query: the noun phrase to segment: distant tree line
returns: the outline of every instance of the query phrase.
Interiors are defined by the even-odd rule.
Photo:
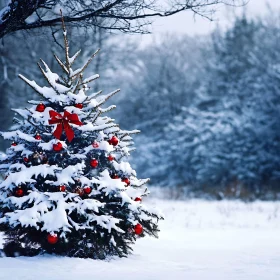
[[[141,51],[137,76],[125,90],[126,94],[122,104],[121,116],[124,124],[131,126],[136,123],[143,132],[136,140],[137,151],[134,157],[134,162],[141,174],[151,177],[154,185],[185,187],[192,192],[212,194],[221,198],[224,196],[253,198],[270,196],[276,198],[280,188],[280,50],[279,43],[280,35],[279,16],[270,14],[270,18],[249,20],[244,16],[237,18],[233,26],[226,31],[216,30],[210,38],[170,37],[163,38],[160,42]]]

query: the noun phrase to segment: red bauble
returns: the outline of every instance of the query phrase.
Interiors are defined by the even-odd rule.
[[[27,162],[25,163],[29,162],[29,159],[27,157],[25,157],[23,158],[24,162]]]
[[[86,187],[85,186],[83,190],[85,194],[90,194],[92,190],[91,191],[91,187],[87,186]]]
[[[81,103],[77,103],[79,104],[75,104],[75,107],[81,109],[83,108],[83,104]]]
[[[12,146],[17,146],[17,143],[16,142],[12,142],[11,145]]]
[[[130,180],[128,178],[124,178],[123,177],[122,182],[126,183],[127,186],[131,185],[130,184]]]
[[[116,174],[112,174],[111,177],[113,179],[119,179],[119,176]]]
[[[36,134],[35,137],[36,140],[41,140],[41,136],[38,134]]]
[[[21,187],[18,187],[17,189],[16,187],[15,194],[17,197],[22,197],[24,194],[24,192],[22,188]]]
[[[44,111],[46,107],[43,103],[41,103],[37,105],[36,110],[36,111],[40,112],[44,112]]]
[[[57,234],[48,234],[47,239],[48,243],[51,244],[52,244],[52,245],[57,243],[59,238],[58,238]]]
[[[134,201],[138,202],[139,200],[141,203],[142,199],[141,197],[136,197]]]
[[[113,161],[115,158],[111,155],[110,155],[106,158],[110,161]]]
[[[92,145],[94,148],[98,148],[99,147],[99,143],[95,141],[92,143]]]
[[[61,185],[59,188],[61,192],[65,192],[66,190],[66,186],[65,185]]]
[[[134,228],[134,230],[135,234],[139,235],[142,234],[143,230],[143,229],[142,225],[138,223]]]
[[[60,142],[56,143],[58,144],[53,144],[53,150],[57,152],[61,151],[63,148],[62,143]]]
[[[114,136],[108,141],[109,143],[110,144],[114,146],[118,145],[119,141],[119,139],[115,136]]]
[[[94,159],[93,158],[90,162],[91,167],[96,168],[98,165],[98,160]]]

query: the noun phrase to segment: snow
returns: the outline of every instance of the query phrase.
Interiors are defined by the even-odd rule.
[[[279,248],[280,240],[280,202],[260,202],[246,203],[238,201],[205,201],[201,200],[179,201],[156,199],[148,200],[148,205],[160,207],[165,215],[165,221],[161,222],[160,239],[146,238],[138,240],[135,247],[134,253],[127,258],[107,261],[50,256],[7,258],[0,259],[0,280],[34,279],[49,280],[71,280],[78,279],[89,280],[93,279],[104,280],[121,280],[125,279],[142,280],[167,280],[172,279],[207,280],[211,279],[220,280],[252,280],[275,280],[280,279],[280,252]]]

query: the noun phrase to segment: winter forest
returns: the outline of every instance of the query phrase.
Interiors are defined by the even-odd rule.
[[[280,241],[280,27],[280,10],[269,2],[260,13],[252,15],[250,8],[260,0],[241,1],[197,0],[166,2],[159,10],[158,1],[116,1],[52,0],[30,1],[0,0],[0,151],[0,279],[34,279],[40,275],[42,279],[119,279],[130,277],[136,280],[163,279],[227,279],[280,279],[280,252],[276,246]],[[214,23],[210,32],[193,34],[163,31],[143,41],[155,17],[166,19],[180,13],[189,13],[210,21],[220,5],[230,5],[232,10],[239,9],[225,24]],[[26,270],[17,272],[10,278],[11,271],[23,264]],[[58,117],[62,120],[59,134]],[[49,91],[43,88],[47,81]]]
[[[157,186],[184,189],[184,193],[194,191],[196,195],[202,195],[250,198],[277,198],[280,184],[279,131],[279,90],[280,82],[279,15],[275,13],[256,19],[247,18],[246,14],[235,19],[231,27],[226,30],[216,29],[211,35],[190,37],[167,34],[156,39],[149,45],[142,47],[133,36],[108,34],[97,28],[90,37],[72,31],[71,38],[73,49],[80,49],[82,45],[86,50],[79,59],[83,61],[94,50],[101,48],[100,53],[87,71],[102,74],[102,79],[97,80],[94,85],[96,91],[101,89],[105,92],[121,87],[121,92],[116,96],[113,102],[119,109],[112,112],[112,116],[126,129],[136,128],[144,132],[135,137],[136,149],[132,156],[133,165],[141,176],[150,177],[152,184]],[[1,50],[1,131],[6,130],[12,125],[13,112],[9,108],[20,107],[33,97],[34,93],[17,78],[18,73],[27,73],[39,83],[43,79],[37,71],[36,61],[39,56],[52,64],[52,50],[61,48],[44,36],[38,35],[27,40],[20,34],[5,38]],[[10,144],[2,140],[1,145],[2,152]]]

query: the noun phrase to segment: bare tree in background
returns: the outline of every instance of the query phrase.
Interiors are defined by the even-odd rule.
[[[151,19],[157,17],[166,17],[184,11],[189,10],[199,15],[206,17],[210,19],[215,7],[219,4],[239,5],[244,4],[245,0],[166,0],[167,2],[160,0],[2,0],[0,3],[0,38],[16,31],[36,29],[44,27],[49,27],[53,28],[60,24],[60,9],[63,11],[65,22],[72,25],[87,28],[97,26],[105,29],[118,30],[125,32],[136,32],[143,33],[148,31],[144,28],[151,23]]]

